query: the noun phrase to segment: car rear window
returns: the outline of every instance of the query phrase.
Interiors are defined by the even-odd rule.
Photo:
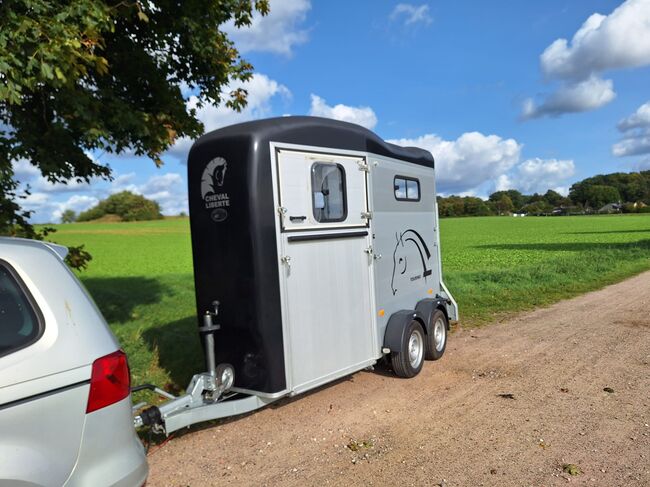
[[[0,262],[0,356],[13,352],[30,344],[39,337],[41,330],[41,321],[34,307],[32,300],[14,271],[5,263]]]

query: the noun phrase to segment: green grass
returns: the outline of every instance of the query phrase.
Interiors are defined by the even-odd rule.
[[[493,217],[441,220],[441,227],[443,266],[443,276],[448,287],[459,303],[462,322],[470,324],[479,324],[496,319],[508,313],[547,304],[607,285],[650,268],[650,215],[615,215],[611,216],[551,217],[531,217],[519,218]]]
[[[513,312],[547,304],[612,283],[650,268],[650,215],[535,218],[488,217],[441,220],[441,229],[444,279],[459,303],[463,325],[480,325]],[[133,223],[92,223],[59,225],[53,240],[65,245],[84,244],[94,257],[88,270],[79,274],[128,354],[134,383],[152,382],[174,389],[184,388],[193,373],[199,371],[203,365],[196,327],[189,224],[187,219],[167,219],[162,221]]]

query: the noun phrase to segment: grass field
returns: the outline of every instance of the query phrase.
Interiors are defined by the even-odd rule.
[[[459,303],[463,325],[479,325],[514,311],[527,309],[598,288],[650,268],[650,215],[532,218],[489,217],[441,220],[441,229],[444,279]],[[128,223],[92,223],[60,225],[52,240],[65,245],[85,244],[94,257],[88,269],[79,276],[95,299],[129,356],[134,383],[153,382],[177,390],[184,387],[192,375],[203,367],[196,326],[189,226],[188,220],[179,218],[152,222]]]

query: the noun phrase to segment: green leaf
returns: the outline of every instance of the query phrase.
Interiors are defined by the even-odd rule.
[[[54,78],[54,74],[52,68],[49,64],[45,63],[41,63],[41,73],[44,77],[48,79],[52,79]]]
[[[142,10],[138,11],[137,15],[140,20],[146,23],[150,22],[148,17]]]
[[[58,66],[54,68],[55,73],[57,78],[62,81],[66,81],[66,78],[64,74],[61,69]]]

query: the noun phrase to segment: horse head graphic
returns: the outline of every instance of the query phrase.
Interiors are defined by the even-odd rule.
[[[393,269],[391,281],[391,289],[394,296],[398,290],[398,284],[402,279],[412,277],[406,275],[409,263],[407,257],[409,253],[413,256],[413,252],[409,252],[410,246],[414,246],[418,253],[420,259],[416,259],[416,263],[412,263],[411,268],[418,267],[417,271],[419,275],[425,279],[433,273],[428,266],[428,261],[431,256],[430,252],[424,240],[418,232],[412,229],[408,229],[401,233],[396,233],[396,243],[393,255]],[[419,267],[421,264],[421,275]]]
[[[201,182],[201,192],[203,197],[209,194],[216,194],[218,191],[218,187],[223,187],[225,175],[227,168],[227,162],[224,158],[218,157],[209,162],[206,166],[203,172]]]

